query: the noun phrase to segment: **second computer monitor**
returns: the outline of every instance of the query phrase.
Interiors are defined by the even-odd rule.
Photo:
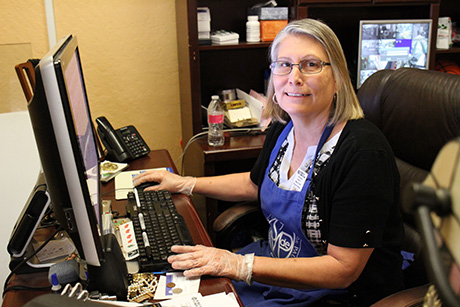
[[[378,70],[387,69],[397,69],[403,67],[410,67],[424,69],[428,69],[429,64],[432,23],[431,19],[424,19],[422,20],[364,20],[360,21],[359,36],[359,48],[357,78],[357,87],[359,88],[366,79]]]

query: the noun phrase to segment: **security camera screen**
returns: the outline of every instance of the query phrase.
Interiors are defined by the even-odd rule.
[[[430,30],[431,21],[408,21],[377,22],[370,22],[362,21],[360,27],[360,55],[358,71],[358,88],[371,75],[379,70],[386,69],[395,69],[403,67],[408,67],[424,69],[428,69]]]

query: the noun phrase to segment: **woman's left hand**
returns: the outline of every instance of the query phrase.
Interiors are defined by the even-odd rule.
[[[178,255],[169,256],[168,261],[171,264],[173,269],[184,270],[184,275],[189,277],[194,276],[210,275],[217,276],[224,276],[238,281],[241,280],[247,280],[249,271],[245,262],[244,256],[229,252],[230,251],[200,245],[192,246],[182,246],[174,245],[171,250]]]

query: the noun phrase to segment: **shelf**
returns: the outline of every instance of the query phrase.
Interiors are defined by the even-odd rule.
[[[460,53],[460,47],[452,47],[448,49],[436,49],[436,54],[445,54],[456,53]]]
[[[249,49],[262,48],[266,48],[270,46],[272,42],[268,42],[250,43],[242,42],[238,44],[226,45],[203,45],[199,47],[200,52],[201,51],[214,50],[220,50],[239,49]]]

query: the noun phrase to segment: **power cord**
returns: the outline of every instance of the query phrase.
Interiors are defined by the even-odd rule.
[[[46,246],[55,236],[57,234],[63,229],[62,225],[59,225],[59,226],[51,236],[38,248],[29,256],[23,259],[10,273],[7,277],[4,284],[2,297],[4,297],[7,292],[13,290],[49,290],[50,286],[41,287],[37,287],[18,285],[7,287],[9,281],[14,273],[15,273],[28,261],[32,258]]]
[[[207,131],[203,131],[203,132],[197,134],[192,137],[187,143],[182,153],[174,162],[176,165],[179,160],[181,160],[181,171],[180,175],[182,176],[184,175],[184,171],[185,155],[188,148],[191,144],[201,137],[205,136],[208,132]],[[241,128],[223,129],[224,133],[227,132],[231,133],[232,132],[238,132],[245,133],[258,132],[262,131],[262,127],[258,127],[254,128]]]

